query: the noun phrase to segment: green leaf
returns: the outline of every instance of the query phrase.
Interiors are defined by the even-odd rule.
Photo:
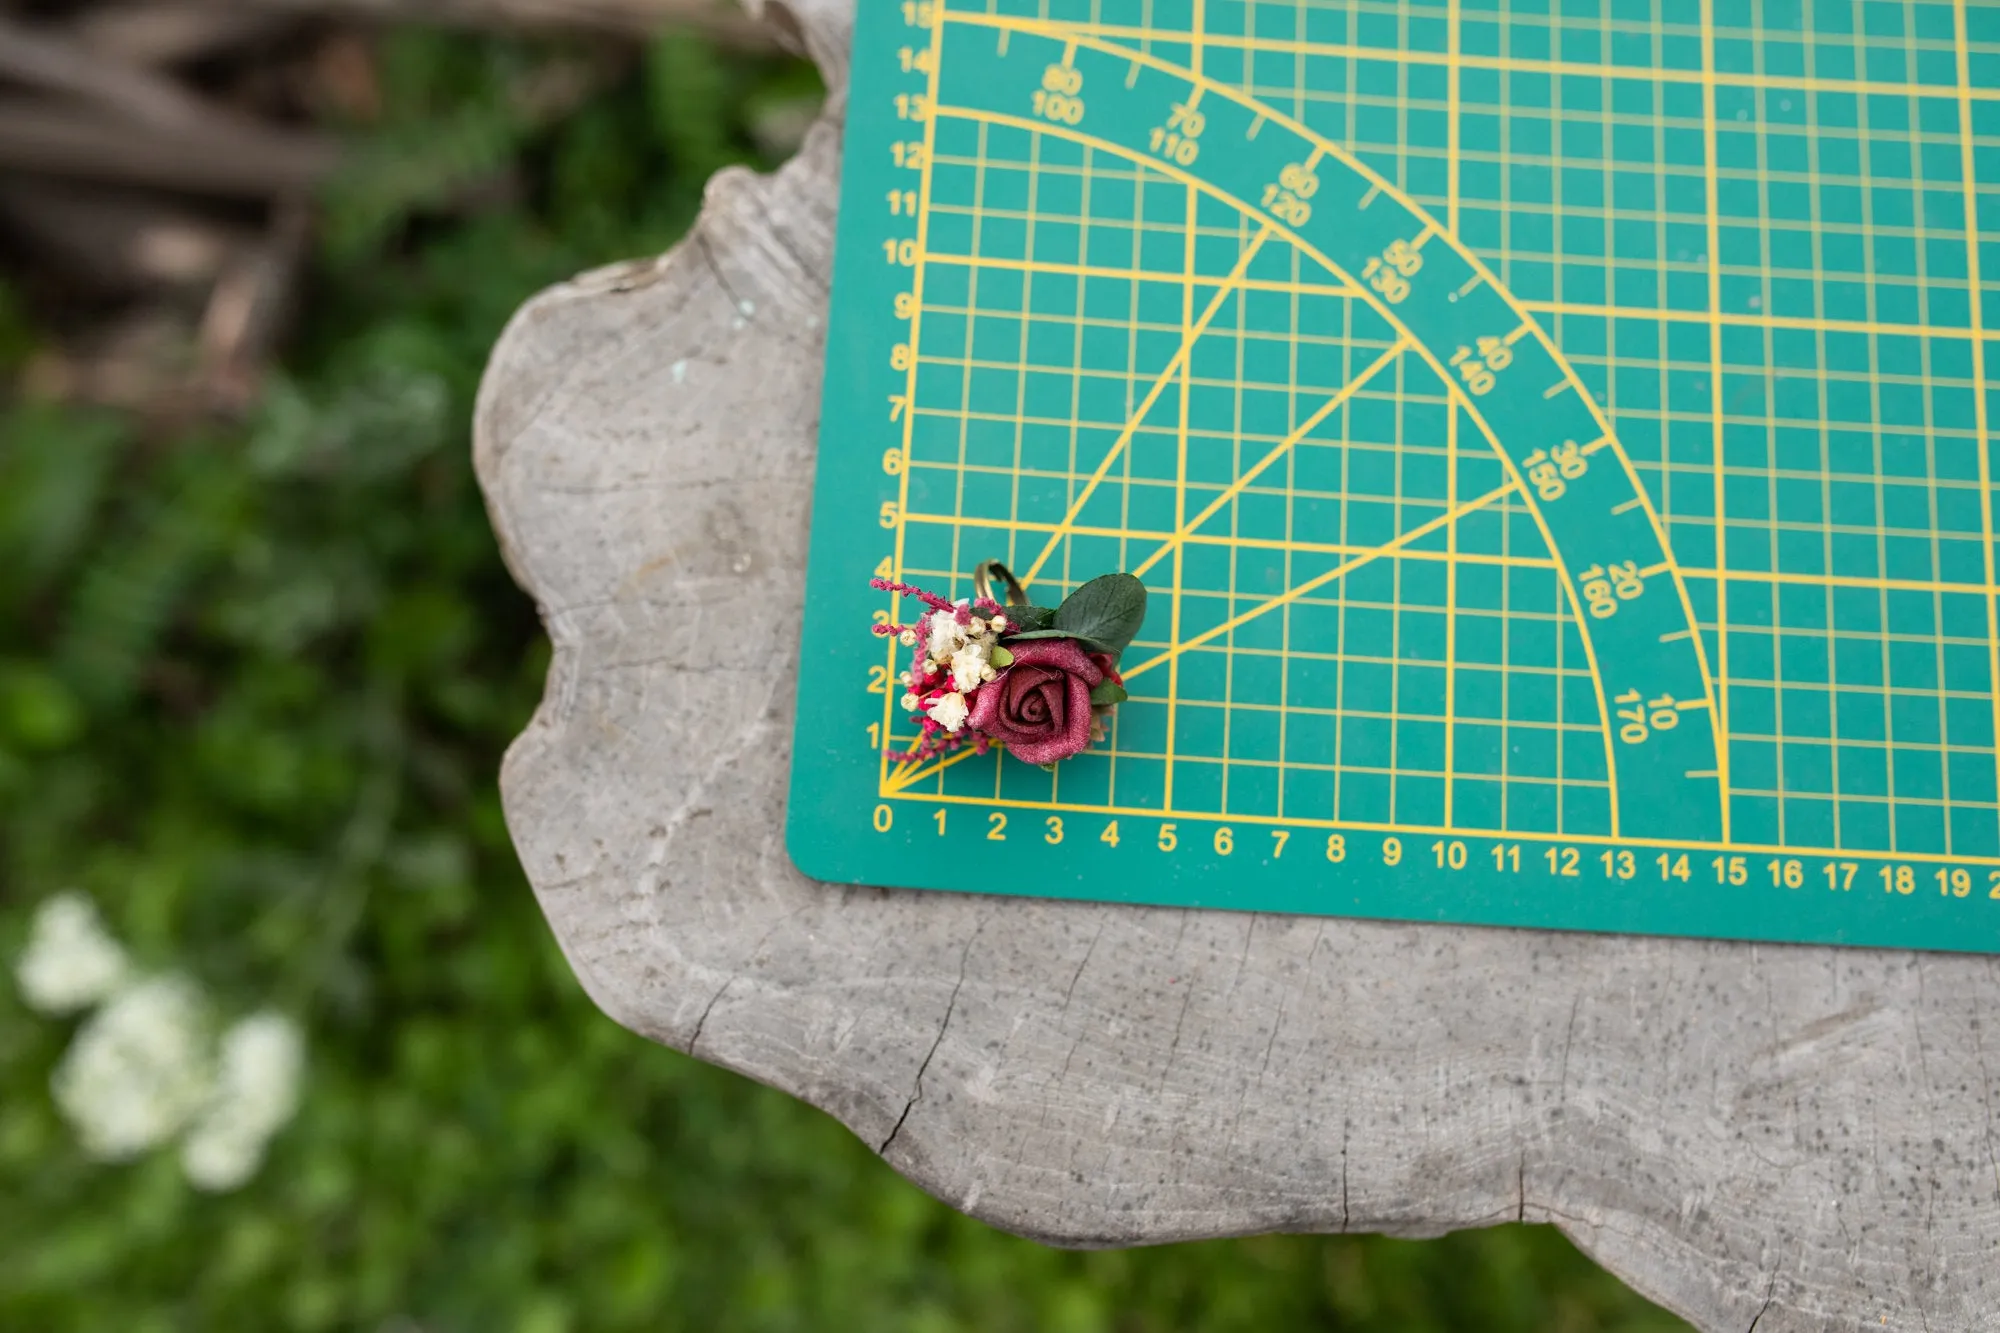
[[[1003,611],[1009,627],[1004,636],[1009,638],[1022,637],[1048,629],[1053,622],[1057,613],[1054,609],[1035,606],[1006,606]]]
[[[1056,611],[1052,627],[1078,639],[1091,641],[1115,656],[1120,655],[1133,639],[1145,619],[1147,595],[1143,582],[1130,574],[1114,573],[1092,579],[1071,593]]]
[[[1112,646],[1102,641],[1077,635],[1062,629],[1052,628],[1008,636],[1010,642],[1044,639],[1068,639],[1076,642],[1089,652],[1111,654],[1115,651]]]
[[[995,644],[989,653],[989,661],[996,670],[1005,668],[1013,663],[1014,657],[1012,653],[1002,645]]]
[[[1090,691],[1090,701],[1093,706],[1100,707],[1112,706],[1123,702],[1129,697],[1127,692],[1121,685],[1107,678]]]

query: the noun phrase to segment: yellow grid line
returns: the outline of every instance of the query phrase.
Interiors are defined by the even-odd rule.
[[[1179,394],[1176,435],[1176,466],[1174,492],[1176,529],[1184,524],[1186,514],[1190,401],[1189,372],[1191,353],[1179,356]],[[1182,349],[1191,349],[1198,335],[1193,332],[1195,278],[1197,274],[1197,216],[1200,196],[1192,184],[1185,187],[1186,222],[1182,311]],[[1172,805],[1178,709],[1179,665],[1177,660],[1170,664],[1167,692],[1163,804]],[[1184,563],[1180,548],[1176,546],[1171,578],[1170,640],[1180,641]]]
[[[1107,152],[1140,161],[1136,154],[1111,141],[1003,113],[939,106],[933,114],[948,114],[984,123],[1010,125],[1035,132],[1056,133]],[[1441,381],[1449,386],[1452,400],[1465,406],[1516,484],[1520,482],[1518,472],[1488,425],[1433,355],[1419,343],[1415,345]],[[1607,720],[1602,732],[1612,794],[1611,819],[1614,834],[1618,832],[1619,812],[1609,710],[1601,677],[1593,680],[1600,716]],[[1265,232],[1275,232],[1330,272],[1344,275],[1339,267],[1297,233],[1267,222]],[[1199,178],[1161,163],[1147,163],[1163,174],[1215,194],[1229,204],[1242,208],[1241,203]],[[982,26],[1013,26],[1050,35],[1055,29],[1031,20],[1003,20],[990,16],[957,16],[960,21]],[[1152,64],[1181,76],[1185,73],[1138,51],[1120,50],[1111,53],[1137,64]],[[1564,592],[1575,615],[1582,618],[1581,599],[1567,570],[1561,571]],[[1305,127],[1293,124],[1289,127],[1315,144],[1313,160],[1326,151],[1327,141]],[[1553,343],[1544,338],[1543,344],[1581,392],[1581,382]],[[1377,192],[1388,187],[1387,182],[1356,159],[1347,164],[1374,181]],[[1531,515],[1551,550],[1555,545],[1543,515],[1534,510]],[[1475,255],[1460,250],[1478,274],[1490,283],[1494,279]],[[1393,312],[1367,292],[1363,298],[1386,319],[1395,324]],[[1599,671],[1594,648],[1586,635],[1582,644],[1593,673]],[[1583,395],[1600,424],[1606,426],[1605,440],[1613,439],[1594,401]],[[1685,586],[1676,578],[1677,594],[1685,609],[1689,605]],[[1629,458],[1620,460],[1637,485]],[[1422,216],[1422,209],[1405,198],[1404,205]],[[1711,674],[1705,656],[1701,659],[1705,679]],[[1649,517],[1658,530],[1658,517],[1649,510]]]
[[[1167,650],[1121,673],[1128,680],[1166,662],[1171,662],[1190,649],[1230,632],[1252,619],[1289,604],[1377,559],[1394,553],[1408,544],[1497,500],[1516,489],[1516,483],[1511,480],[1476,500],[1456,506],[1367,553],[1350,558],[1330,570],[1269,599],[1190,639],[1176,640]]]
[[[1002,113],[959,109],[954,113],[996,124],[1009,124],[1032,131],[1057,133],[1139,160],[1144,160],[1108,141]],[[957,15],[954,20],[974,26],[1011,27],[1073,41],[1079,28],[1051,24],[1041,20],[1014,18],[991,15]],[[1280,120],[1313,145],[1312,162],[1332,147],[1331,141],[1306,126],[1273,113],[1267,106],[1212,80],[1190,80],[1211,86],[1256,108],[1262,116]],[[1613,439],[1609,423],[1558,346],[1528,320],[1527,327],[1533,328],[1546,350],[1564,370],[1566,380],[1575,387],[1608,439]],[[1435,357],[1419,344],[1418,348],[1443,383],[1452,386],[1454,394],[1471,412],[1480,429],[1504,460],[1505,454],[1487,424]],[[1184,79],[1190,78],[1185,68],[1175,67],[1147,53],[1098,43],[1099,49],[1136,65],[1145,64]],[[1350,153],[1343,153],[1343,163],[1372,181],[1375,186],[1358,206],[1362,207],[1380,191],[1393,188],[1385,178]],[[1596,690],[1601,713],[1608,720],[1604,730],[1607,767],[1613,771],[1614,793],[1616,764],[1609,722],[1610,713],[1600,679]],[[1342,270],[1296,232],[1280,228],[1286,239],[1332,272]],[[1146,162],[1157,170],[1210,191],[1237,204],[1217,187],[1156,162]],[[1426,234],[1437,225],[1422,207],[1399,190],[1395,191],[1402,205],[1426,222]],[[1493,283],[1493,276],[1476,254],[1460,246],[1459,253],[1482,279]],[[1661,518],[1648,502],[1647,516],[1663,546],[1671,550]],[[1619,447],[1618,459],[1640,496],[1646,495],[1630,460]],[[1692,622],[1692,609],[1684,582],[1675,576],[1676,595]],[[1704,647],[1697,637],[1695,650],[1705,680],[1712,674]],[[1565,587],[1573,608],[1581,616],[1580,601],[1572,579],[1565,574]],[[1394,311],[1364,293],[1370,305],[1394,324]],[[1596,669],[1596,650],[1586,634],[1582,647]],[[1543,517],[1536,511],[1534,518],[1552,549],[1554,545]],[[1617,802],[1614,796],[1612,818],[1615,832],[1619,818]],[[1723,823],[1728,823],[1727,804],[1724,800]],[[1510,459],[1507,463],[1510,473],[1515,472]]]
[[[1530,830],[1464,830],[1437,824],[1391,823],[1373,821],[1123,806],[1113,804],[1075,802],[1064,805],[1065,813],[1094,814],[1156,823],[1178,821],[1299,827],[1350,833],[1361,832],[1399,836],[1472,836],[1502,845],[1514,843],[1563,846],[1655,849],[1847,862],[1931,865],[1940,862],[1979,867],[2000,867],[2000,856],[1956,855],[1863,848],[1833,848],[1756,843],[1683,840]],[[941,793],[897,792],[903,799],[1045,811],[1051,807],[1045,802]],[[1908,801],[1920,805],[1938,804],[1913,798],[1877,797],[1878,802]],[[1975,803],[1975,808],[2000,809],[1995,803]],[[1538,779],[1513,779],[1534,786]]]
[[[924,156],[919,176],[919,208],[916,220],[916,262],[912,268],[910,324],[908,342],[912,355],[904,389],[903,430],[900,442],[902,461],[898,483],[898,515],[907,514],[909,506],[910,469],[916,412],[916,384],[919,367],[920,332],[932,165],[935,160],[936,115],[926,115],[923,134]],[[885,645],[887,676],[885,683],[881,727],[882,744],[878,748],[878,788],[884,788],[894,778],[887,755],[895,720],[897,641],[892,635]],[[945,0],[936,0],[937,21],[933,21],[929,45],[930,68],[926,75],[926,99],[933,109],[937,104]],[[906,524],[898,520],[894,529],[891,578],[901,578],[904,565]],[[901,594],[891,594],[891,619],[901,603]]]
[[[1946,384],[1969,388],[1973,381],[1881,371],[1874,373],[1828,370],[1823,377],[1834,383],[1928,387]],[[1625,408],[1625,415],[1648,419],[1713,421],[1713,410],[1692,410]],[[971,368],[1017,369],[1011,362],[972,357],[919,355],[919,361]],[[1977,439],[1976,429],[1932,426],[1928,432],[1935,438]],[[1156,331],[1162,326],[1149,322],[1085,320],[1087,326],[1130,328]],[[1710,365],[1665,359],[1659,364],[1668,371],[1691,369],[1707,373]],[[1725,412],[1725,419],[1732,423],[1766,424],[1775,418]],[[1194,375],[1194,384],[1231,388],[1240,382],[1234,378],[1221,379]],[[1122,379],[1126,372],[1084,369],[1075,372],[1091,378]],[[1278,389],[1283,385],[1266,381],[1240,381],[1246,387]],[[1578,355],[1577,360],[1584,364],[1605,364],[1603,357]],[[1306,335],[1300,341],[1328,345],[1323,337]],[[1425,395],[1409,394],[1441,402],[1443,392]],[[933,312],[954,312],[953,306],[932,306]],[[1820,423],[1801,418],[1778,418],[1814,424]]]
[[[1547,313],[1596,314],[1706,322],[1710,328],[1713,357],[1707,369],[1720,381],[1720,342],[1717,333],[1719,325],[1746,325],[1766,328],[1805,328],[1824,333],[1863,333],[1885,336],[1971,338],[1981,367],[1978,378],[1983,379],[1985,356],[1982,341],[1997,334],[1982,327],[1976,313],[1970,330],[1887,324],[1865,321],[1808,320],[1771,316],[1739,316],[1719,310],[1720,247],[1711,242],[1707,258],[1710,271],[1711,298],[1708,312],[1647,311],[1606,307],[1592,309],[1563,303],[1520,303],[1522,307]],[[1843,579],[1834,584],[1825,576],[1767,576],[1776,582],[1800,582],[1838,586],[1862,586],[1881,589],[1910,589],[1948,593],[1993,594],[1995,581],[1991,572],[1992,546],[1987,540],[1986,557],[1989,571],[1984,586],[1915,580]],[[1719,107],[1714,91],[1714,34],[1711,26],[1705,31],[1704,64],[1707,77],[1704,132],[1711,146],[1705,165],[1708,172],[1710,224],[1716,223],[1717,159],[1712,147]],[[1723,465],[1721,429],[1725,423],[1743,419],[1724,412],[1720,393],[1716,395],[1709,417],[1716,431],[1716,456],[1712,463],[1718,491],[1726,469]],[[1754,571],[1708,571],[1691,569],[1683,571],[1687,576],[1752,580],[1766,576]],[[1982,422],[1976,434],[1980,442],[1981,488],[1985,490],[1990,466],[1986,425]],[[1926,95],[1968,93],[1963,72],[1958,87],[1944,86],[1930,90]],[[1968,210],[1973,206],[1974,186],[1968,164],[1966,187]],[[1718,504],[1715,520],[1720,540],[1727,514]],[[1992,520],[1990,507],[1982,506],[1982,521],[1990,532]],[[1174,280],[1173,276],[1137,273],[1128,275],[1140,278]],[[1896,852],[1854,852],[1849,855],[1894,856]],[[1248,544],[1240,540],[1216,539],[1214,545]],[[1962,116],[1961,128],[1970,136],[1970,115]],[[1956,12],[1962,26],[1964,0],[1956,0]],[[1989,630],[1989,646],[2000,655],[2000,647]],[[1967,51],[1961,42],[1958,53],[1962,71]],[[1968,225],[1968,245],[1976,248],[1976,237]],[[1726,749],[1727,733],[1719,728],[1719,744]],[[1976,393],[1981,417],[1985,412],[1985,399]],[[1279,283],[1268,286],[1280,290],[1291,290],[1293,285]],[[1335,289],[1324,294],[1353,295],[1347,289]],[[1733,76],[1722,76],[1732,87],[1741,82]],[[1183,411],[1181,425],[1184,434],[1188,429],[1187,414]],[[1989,626],[1995,612],[1989,600],[1988,609]],[[1202,811],[1188,817],[1207,818],[1214,817]],[[1969,106],[1970,96],[1961,97],[1961,108]],[[1184,381],[1189,375],[1185,364],[1179,370]],[[1621,77],[1613,67],[1604,77]],[[1970,138],[1962,146],[1970,157]],[[1853,91],[1857,85],[1847,83],[1842,90]],[[1802,849],[1772,849],[1798,854]],[[1979,300],[1975,276],[1973,301]],[[1448,541],[1456,537],[1455,525],[1448,535]],[[1157,811],[1134,812],[1158,816]],[[1405,553],[1413,557],[1431,553]],[[2000,671],[1996,671],[1996,684],[2000,684]],[[1447,553],[1447,567],[1453,563]],[[1554,838],[1562,835],[1534,835]],[[1397,53],[1384,53],[1390,59]],[[1449,455],[1455,465],[1455,452]]]
[[[1710,351],[1710,369],[1716,558],[1719,565],[1727,568],[1727,510],[1724,480],[1725,436],[1725,403],[1722,359],[1721,280],[1718,163],[1718,117],[1713,0],[1701,0],[1703,119]],[[1715,582],[1717,650],[1710,689],[1716,707],[1716,756],[1721,805],[1723,842],[1729,842],[1732,823],[1732,792],[1730,784],[1729,663],[1729,633],[1726,580]]]
[[[1457,723],[1457,576],[1460,553],[1458,543],[1458,524],[1455,519],[1447,528],[1445,635],[1444,736],[1444,825],[1455,827],[1455,758]],[[1446,429],[1447,451],[1446,497],[1456,503],[1459,483],[1458,464],[1459,413],[1455,404],[1448,408]]]
[[[1458,235],[1460,197],[1461,129],[1461,77],[1463,69],[1461,0],[1447,0],[1446,14],[1447,42],[1447,138],[1446,159],[1447,181],[1447,230],[1454,236]],[[1447,780],[1447,810],[1450,803]]]
[[[1094,277],[1125,281],[1146,281],[1178,285],[1185,281],[1179,273],[1119,266],[1034,260],[1019,260],[1000,257],[937,253],[930,256],[932,262],[984,269],[1000,269],[1055,276]],[[1235,284],[1242,290],[1320,296],[1336,299],[1353,299],[1361,294],[1352,283],[1308,283],[1244,277]]]
[[[1298,554],[1354,555],[1376,551],[1378,547],[1332,542],[1316,542],[1293,539],[1252,537],[1235,534],[1189,534],[1183,539],[1187,544],[1245,550],[1266,550]],[[1012,531],[1043,533],[1057,531],[1056,523],[1014,519],[977,518],[916,512],[904,515],[906,522],[958,526],[974,525]],[[1559,568],[1554,559],[1460,550],[1457,558],[1466,563],[1509,568],[1527,568],[1553,571]],[[1073,525],[1066,530],[1070,535],[1150,542],[1170,535],[1157,530]],[[1399,550],[1397,559],[1444,562],[1446,553],[1420,550]],[[1348,497],[1379,503],[1388,497],[1358,494]],[[1974,585],[1951,585],[1953,590],[1980,591]]]
[[[1521,306],[1533,314],[1706,324],[1719,321],[1723,326],[1855,334],[1880,337],[1903,337],[1938,340],[1947,339],[2000,340],[2000,330],[1932,325],[1732,312],[1717,312],[1556,301],[1520,301]]]
[[[1274,229],[1266,224],[1243,250],[1230,274],[1220,283],[1201,316],[1190,328],[1180,347],[1157,377],[1080,493],[1070,506],[1065,516],[1021,579],[1023,586],[1030,585],[1115,462],[1125,451],[1131,438],[1167,386],[1184,368],[1192,348],[1235,288],[1237,282]]]
[[[1193,519],[1179,522],[1175,531],[1160,548],[1131,571],[1135,576],[1142,576],[1164,557],[1172,553],[1178,561],[1179,549],[1192,533],[1239,496],[1267,469],[1289,453],[1297,443],[1341,407],[1373,377],[1397,359],[1413,344],[1414,340],[1406,334],[1331,397],[1248,470],[1243,472]]]
[[[1612,79],[1707,86],[1711,78],[1719,78],[1729,86],[1764,90],[1900,97],[1949,98],[1958,90],[1952,85],[1864,79],[1842,79],[1735,72],[1717,76],[1710,60],[1703,71],[1520,57],[1425,51],[1406,48],[1378,48],[1353,44],[1210,33],[1203,38],[1207,45],[1248,51],[1319,56],[1450,68],[1455,60],[1458,68],[1591,79]],[[1151,29],[1112,24],[1064,21],[1063,30],[1110,41],[1142,39],[1157,35]],[[2000,101],[2000,89],[1972,88],[1972,100]],[[1707,16],[1701,24],[1704,42],[1713,43],[1715,28]],[[973,22],[989,16],[954,14],[954,21]]]
[[[1763,583],[1832,588],[1847,588],[1883,592],[1905,591],[1909,592],[1993,597],[2000,594],[2000,585],[1947,581],[1835,575],[1752,570],[1724,570],[1683,566],[1683,577],[1744,583]]]
[[[1972,348],[1975,370],[1973,395],[1978,457],[1986,599],[1986,614],[1989,644],[1989,689],[1992,694],[1992,738],[1995,752],[1996,784],[2000,784],[2000,612],[1994,603],[1996,576],[1994,541],[1991,442],[1987,400],[1989,380],[1987,351],[1983,336],[1976,336]],[[1953,10],[1959,107],[1969,299],[1969,321],[1976,335],[1984,334],[1977,179],[1974,143],[1966,0],[1954,0]]]

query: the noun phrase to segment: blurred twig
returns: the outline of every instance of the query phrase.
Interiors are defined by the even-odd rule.
[[[414,22],[497,28],[567,28],[645,38],[671,25],[694,29],[713,39],[748,49],[769,49],[779,44],[776,35],[729,0],[191,0],[196,4],[235,10],[268,10],[307,16],[358,18],[381,22]]]
[[[170,125],[199,125],[213,114],[176,82],[88,49],[63,37],[22,24],[0,15],[0,76],[48,92],[80,98],[136,119]]]
[[[256,244],[242,248],[214,284],[203,318],[199,338],[200,376],[214,409],[235,414],[249,407],[291,306],[310,231],[310,214],[302,199],[286,199],[276,207],[270,232]]]
[[[278,10],[194,3],[165,3],[157,4],[121,4],[90,9],[70,24],[66,30],[79,45],[140,66],[164,66],[210,58],[254,41],[280,34],[297,20],[294,15]]]
[[[0,218],[62,269],[64,276],[96,289],[122,292],[206,286],[219,278],[231,254],[252,240],[246,228],[164,200],[151,191],[15,176],[0,178]]]
[[[253,402],[295,299],[311,236],[329,253],[378,245],[413,216],[484,210],[519,193],[522,146],[640,61],[651,37],[676,28],[706,40],[656,43],[663,61],[699,48],[691,66],[653,73],[697,105],[712,100],[715,46],[770,49],[776,39],[732,0],[34,0],[0,0],[0,244],[30,295],[49,311],[52,339],[23,363],[19,385],[29,393],[132,407],[164,425],[197,413],[237,414]],[[508,70],[481,95],[419,124],[380,124],[384,36],[409,24],[568,31],[586,38],[553,44],[564,53]],[[696,133],[702,117],[677,103],[661,110],[672,128],[675,159],[704,173],[728,154]]]
[[[308,190],[332,171],[338,153],[330,141],[293,132],[229,130],[215,125],[188,127],[134,121],[128,117],[21,97],[0,98],[0,169],[30,170],[47,174],[137,183],[190,192],[264,197]]]
[[[333,165],[333,148],[324,141],[269,126],[203,99],[171,79],[62,37],[0,16],[0,77],[41,92],[0,100],[0,169],[23,168],[51,174],[137,182],[198,191],[263,194],[296,192],[321,178]]]

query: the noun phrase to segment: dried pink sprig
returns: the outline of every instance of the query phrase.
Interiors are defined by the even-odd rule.
[[[910,584],[879,577],[870,579],[870,587],[879,590],[892,592],[913,597],[923,602],[933,611],[957,609],[949,599]]]

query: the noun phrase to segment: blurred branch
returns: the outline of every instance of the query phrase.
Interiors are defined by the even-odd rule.
[[[217,113],[169,79],[90,50],[62,37],[21,24],[0,14],[0,76],[50,92],[76,97],[135,119],[170,126],[198,125],[217,118]]]
[[[291,15],[274,10],[208,4],[171,2],[158,4],[123,4],[90,9],[64,29],[79,45],[134,65],[151,67],[172,65],[209,58],[248,43],[283,32],[293,20]]]
[[[304,201],[286,198],[277,205],[269,235],[242,250],[214,285],[199,333],[200,372],[214,409],[239,413],[252,403],[268,359],[292,304],[309,237],[310,217]]]
[[[692,28],[716,40],[745,49],[770,49],[780,44],[776,33],[727,0],[192,0],[195,4],[238,12],[260,10],[309,16],[406,23],[410,22],[490,28],[567,28],[604,32],[630,37],[648,37],[671,25]]]
[[[316,136],[215,124],[187,128],[143,122],[24,98],[0,98],[0,168],[33,170],[47,174],[144,184],[199,193],[263,197],[309,190],[332,170],[338,157],[334,143]]]
[[[334,148],[325,141],[270,127],[204,100],[167,77],[86,47],[63,36],[0,16],[0,76],[54,96],[0,100],[0,167],[223,193],[269,194],[302,190],[322,177],[333,165]]]
[[[9,175],[0,178],[0,217],[67,275],[96,289],[131,290],[202,287],[218,279],[231,255],[254,241],[253,233],[195,211],[167,204],[152,192]]]

